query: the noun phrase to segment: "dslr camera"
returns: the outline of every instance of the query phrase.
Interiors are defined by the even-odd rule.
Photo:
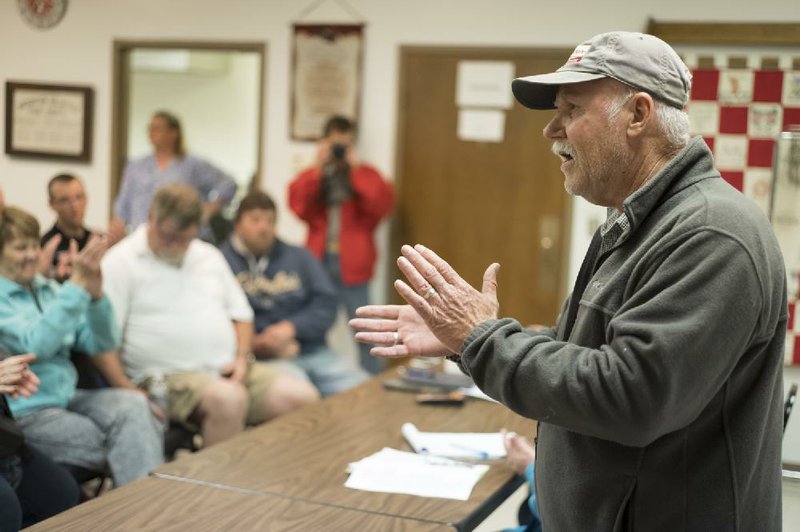
[[[346,155],[347,150],[347,146],[339,143],[334,143],[331,148],[331,155],[334,160],[344,160]]]
[[[353,193],[350,181],[350,168],[346,159],[347,145],[338,143],[331,145],[330,158],[323,168],[323,175],[322,184],[320,192],[322,202],[327,206],[335,206],[340,204],[350,198]]]

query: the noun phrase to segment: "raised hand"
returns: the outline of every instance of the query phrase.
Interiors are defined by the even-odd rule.
[[[326,163],[330,160],[331,156],[331,146],[330,142],[322,138],[317,145],[317,150],[315,156],[315,165],[320,168],[323,168]]]
[[[78,253],[76,242],[72,241],[68,252],[72,266],[72,274],[69,279],[77,285],[85,289],[89,292],[93,299],[99,299],[102,295],[102,275],[100,266],[100,262],[104,254],[108,248],[108,239],[106,235],[98,234],[92,234],[83,250]]]
[[[400,294],[416,311],[437,339],[452,352],[459,353],[465,339],[478,324],[490,319],[496,319],[499,306],[496,293],[497,284],[496,277],[500,266],[496,263],[491,264],[484,273],[482,291],[477,291],[455,272],[451,266],[432,251],[420,245],[413,247],[405,245],[401,249],[402,255],[397,261],[398,266],[407,278],[410,285],[400,280],[395,281],[395,287]]]
[[[392,357],[415,356],[444,356],[452,353],[439,341],[416,311],[409,305],[370,305],[356,309],[356,318],[349,321],[349,325],[357,331],[355,337],[358,342],[376,344],[370,351],[374,356]]]
[[[71,276],[72,270],[72,265],[71,261],[74,253],[77,253],[77,242],[71,239],[69,248],[72,253],[63,253],[59,254],[53,277],[60,282],[62,282]]]
[[[39,263],[38,270],[40,274],[46,277],[51,277],[52,271],[52,263],[56,250],[62,239],[61,234],[56,234],[42,246],[39,257]]]

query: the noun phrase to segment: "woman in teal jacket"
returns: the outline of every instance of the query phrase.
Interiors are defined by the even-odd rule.
[[[119,334],[110,303],[103,294],[99,262],[106,248],[105,236],[92,238],[80,253],[71,246],[71,277],[62,285],[36,274],[40,254],[38,222],[29,214],[13,207],[3,207],[0,225],[0,344],[13,354],[32,352],[38,358],[30,365],[41,381],[37,395],[9,400],[9,406],[29,445],[62,464],[98,471],[109,468],[116,486],[120,486],[144,475],[163,461],[163,445],[159,427],[150,412],[147,399],[143,394],[120,389],[76,390],[77,374],[69,359],[72,348],[94,355],[117,349]]]

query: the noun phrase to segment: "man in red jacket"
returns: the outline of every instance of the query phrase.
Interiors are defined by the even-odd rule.
[[[289,206],[294,213],[309,225],[307,246],[324,264],[337,288],[340,303],[344,305],[350,318],[355,317],[355,309],[368,303],[369,282],[373,275],[376,258],[376,250],[373,233],[380,221],[391,213],[394,203],[393,188],[373,167],[359,162],[353,146],[355,126],[349,119],[335,115],[327,121],[319,145],[316,164],[302,172],[291,182],[289,189]],[[361,364],[369,373],[377,374],[382,368],[382,361],[369,355],[369,345],[359,344]]]

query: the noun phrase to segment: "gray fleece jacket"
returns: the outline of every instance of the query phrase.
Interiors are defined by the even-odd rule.
[[[525,330],[512,318],[483,322],[465,339],[461,363],[482,390],[523,416],[539,420],[536,488],[545,531],[642,531],[781,530],[782,359],[787,317],[786,283],[782,256],[769,223],[758,207],[721,179],[703,139],[695,138],[650,182],[623,203],[632,228],[607,253],[583,294],[570,338],[564,338],[564,318],[556,328],[537,333]]]

